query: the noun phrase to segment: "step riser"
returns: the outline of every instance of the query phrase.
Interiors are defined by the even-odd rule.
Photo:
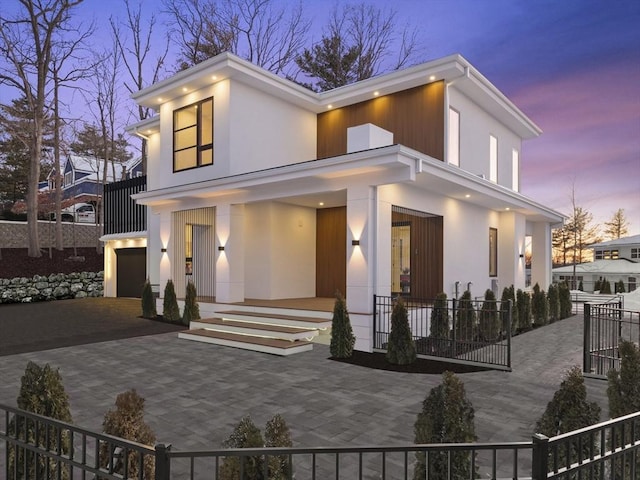
[[[262,330],[254,328],[245,328],[233,326],[221,325],[215,325],[193,321],[190,324],[190,330],[203,329],[240,334],[263,336],[291,341],[300,340],[305,340],[309,341],[313,338],[318,335],[318,331],[316,330],[303,333],[291,334],[266,330]]]
[[[280,315],[285,315],[316,318],[322,318],[331,321],[332,317],[332,312],[325,311],[307,310],[269,307],[252,306],[233,304],[207,304],[199,303],[200,307],[201,315],[204,310],[210,316],[218,315],[216,312],[227,310],[235,310],[245,312],[248,314],[255,313],[267,315],[272,315],[275,319]],[[162,307],[161,300],[160,302],[160,310]]]
[[[282,356],[286,356],[311,350],[313,348],[312,344],[306,344],[295,347],[291,347],[286,349],[282,349],[261,345],[252,344],[223,339],[218,339],[190,334],[187,332],[182,332],[178,334],[178,338],[206,343],[237,348],[264,353],[267,353]]]
[[[243,321],[247,322],[268,324],[309,329],[318,330],[325,330],[331,327],[331,321],[326,321],[328,322],[318,324],[318,323],[305,322],[301,320],[282,319],[275,316],[273,318],[253,317],[249,314],[225,314],[218,312],[217,315],[224,319],[229,320]]]

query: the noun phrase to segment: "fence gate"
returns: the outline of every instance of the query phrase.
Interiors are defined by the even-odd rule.
[[[623,310],[620,305],[610,304],[599,304],[585,303],[584,308],[583,371],[585,376],[606,379],[608,371],[613,368],[620,370],[620,358],[618,348],[621,341],[630,341],[640,346],[640,312]]]

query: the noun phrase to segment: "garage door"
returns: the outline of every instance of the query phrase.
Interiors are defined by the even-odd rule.
[[[133,297],[140,298],[146,278],[146,248],[130,248],[126,249],[115,249],[117,261],[116,269],[117,273],[117,297]]]

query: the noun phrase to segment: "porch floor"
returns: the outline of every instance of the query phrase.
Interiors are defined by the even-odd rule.
[[[246,299],[242,302],[229,303],[228,305],[238,305],[254,307],[264,307],[301,310],[328,312],[332,312],[335,304],[335,298],[325,297],[308,297],[306,298],[296,298],[269,300],[257,299]],[[215,297],[209,296],[198,296],[196,300],[200,303],[217,303]]]

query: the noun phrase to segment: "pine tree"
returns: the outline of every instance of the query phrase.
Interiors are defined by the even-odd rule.
[[[154,319],[158,316],[157,315],[156,304],[151,285],[148,278],[145,282],[142,293],[141,304],[142,302],[142,314],[143,318]]]
[[[485,293],[484,300],[480,311],[478,332],[480,339],[486,342],[494,342],[499,340],[501,335],[501,325],[497,302],[495,295],[492,290],[487,289]]]
[[[529,294],[525,292],[520,289],[518,289],[516,293],[517,301],[518,314],[519,326],[518,330],[521,332],[525,332],[531,329],[531,305],[530,298]]]
[[[476,314],[469,290],[466,290],[460,298],[455,314],[456,314],[455,327],[455,340],[458,342],[470,342],[475,340],[476,332]]]
[[[416,359],[416,349],[409,323],[407,310],[402,298],[398,297],[394,304],[391,317],[391,330],[389,335],[386,356],[387,361],[392,364],[401,365],[407,365],[413,363]]]
[[[153,431],[144,420],[144,399],[133,388],[117,395],[115,403],[115,410],[110,410],[105,414],[103,422],[103,432],[107,434],[150,446],[155,445],[156,437]],[[143,470],[143,477],[150,480],[154,478],[155,464],[155,458],[149,455],[145,455],[142,466],[140,462],[140,455],[134,451],[129,451],[125,458],[113,458],[115,473],[123,474],[125,470],[125,463],[129,478],[138,478]],[[103,468],[110,464],[113,446],[106,443],[100,443],[100,463]]]
[[[602,280],[600,292],[602,294],[611,294],[611,286],[609,280],[607,280],[606,278]]]
[[[614,213],[612,217],[609,221],[604,223],[605,227],[604,232],[603,232],[609,239],[613,240],[618,239],[627,235],[628,233],[628,225],[629,225],[624,213],[624,209],[620,208]]]
[[[292,447],[293,445],[289,428],[281,415],[276,414],[272,419],[268,421],[265,427],[265,447]],[[267,459],[269,476],[269,480],[288,480],[293,472],[293,466],[290,461],[288,456],[284,455],[272,456]]]
[[[191,321],[200,319],[199,306],[196,300],[197,294],[195,285],[190,281],[189,281],[186,288],[185,304],[182,321],[184,325],[189,326]]]
[[[432,389],[423,402],[422,410],[418,415],[414,426],[415,444],[452,443],[471,443],[476,441],[474,418],[474,411],[471,402],[467,399],[463,383],[451,372],[446,371],[443,375],[443,379],[440,385]],[[472,473],[472,458],[469,452],[452,452],[449,459],[447,453],[429,453],[428,473],[426,462],[426,456],[424,452],[417,452],[416,457],[416,466],[414,472],[414,480],[421,480],[427,478],[427,473],[430,480],[473,478]],[[449,471],[449,460],[451,467]]]
[[[21,385],[17,401],[17,405],[19,409],[45,416],[68,423],[72,422],[68,398],[62,382],[62,378],[58,370],[52,369],[48,363],[42,367],[35,363],[30,361],[27,365],[25,372],[21,379]],[[70,472],[64,464],[58,465],[58,461],[38,455],[34,456],[32,452],[9,444],[7,447],[9,479],[38,478],[47,478],[44,472],[55,472],[60,465],[62,479],[70,479]],[[64,430],[59,432],[52,427],[47,427],[39,422],[17,422],[14,417],[9,423],[8,428],[9,436],[22,439],[29,438],[29,443],[39,445],[53,452],[57,451],[65,455],[69,455],[72,447],[69,432]]]
[[[616,284],[615,289],[615,293],[625,293],[625,285],[623,280],[619,280]]]
[[[241,457],[234,456],[225,458],[220,466],[219,479],[224,480],[262,480],[263,460],[262,456]],[[260,448],[264,447],[264,442],[260,430],[253,422],[249,416],[243,417],[230,436],[223,444],[224,448],[234,449],[241,448]],[[241,462],[244,475],[241,479],[240,474]]]
[[[166,284],[164,292],[163,307],[163,320],[170,322],[180,322],[180,314],[176,296],[174,284],[170,278]]]
[[[536,424],[536,433],[544,434],[548,437],[552,437],[598,423],[601,409],[596,402],[588,402],[586,387],[584,383],[584,379],[579,367],[573,366],[566,374],[559,388],[555,393],[552,400],[548,404],[546,410]],[[567,453],[569,453],[569,461],[573,463],[581,459],[588,458],[589,451],[596,448],[595,438],[591,438],[591,442],[583,437],[570,441],[569,452],[563,448],[557,452],[559,465],[565,465],[567,461]],[[553,464],[554,460],[550,455],[549,466]]]
[[[345,301],[341,294],[338,292],[335,299],[332,321],[330,348],[331,356],[335,358],[351,358],[355,342],[355,337],[353,333]]]
[[[536,283],[533,289],[532,304],[531,310],[534,324],[534,327],[538,327],[543,326],[548,324],[548,309],[547,298],[545,292],[540,287],[538,283]]]
[[[547,294],[547,298],[549,309],[549,318],[550,322],[554,322],[560,319],[560,311],[559,290],[558,285],[552,283],[549,287]]]

